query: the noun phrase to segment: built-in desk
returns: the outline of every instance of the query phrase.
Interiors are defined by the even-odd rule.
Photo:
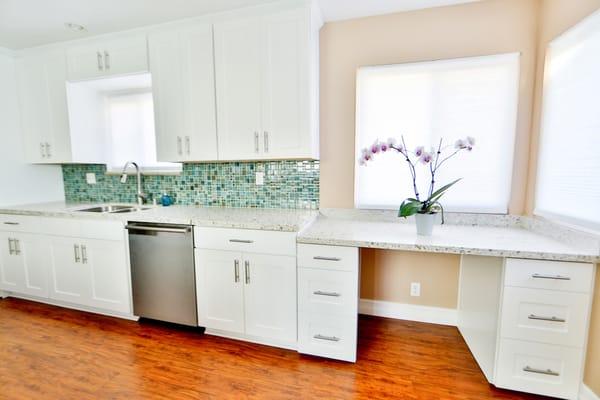
[[[360,248],[372,248],[423,252],[461,254],[458,308],[458,328],[489,382],[499,387],[564,398],[577,398],[582,381],[596,265],[600,260],[600,239],[590,235],[561,227],[539,219],[510,216],[449,216],[450,223],[436,227],[431,238],[415,235],[415,226],[397,219],[384,212],[337,211],[322,214],[298,235],[298,348],[300,352],[356,362],[356,340],[359,291]]]

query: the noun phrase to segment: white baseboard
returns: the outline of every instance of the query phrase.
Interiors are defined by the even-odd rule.
[[[359,306],[359,313],[368,315],[414,321],[453,326],[457,326],[457,310],[455,309],[425,306],[366,299],[360,299]]]
[[[600,400],[600,396],[599,396],[592,391],[587,385],[583,384],[582,384],[579,397],[579,400]]]

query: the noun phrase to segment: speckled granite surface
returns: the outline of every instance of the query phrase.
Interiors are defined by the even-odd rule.
[[[527,217],[494,215],[460,214],[448,214],[445,225],[435,226],[433,235],[429,237],[417,236],[412,217],[406,220],[395,217],[393,212],[386,211],[338,210],[324,209],[315,222],[299,233],[298,243],[349,246],[425,252],[478,255],[586,262],[600,263],[600,238],[582,237],[575,232],[576,237],[570,238],[567,231],[558,237],[556,231],[551,235],[541,234],[538,230],[528,229],[529,224]]]
[[[122,214],[99,214],[76,211],[96,204],[56,202],[52,203],[6,207],[0,209],[0,214],[27,215],[53,217],[114,220],[182,224],[231,228],[299,232],[298,243],[334,245],[412,251],[509,257],[600,263],[600,237],[591,235],[534,218],[517,216],[473,214],[447,214],[446,224],[435,226],[432,237],[417,236],[413,218],[399,219],[391,211],[325,209],[320,212],[308,210],[200,207],[194,206],[150,207],[146,210]]]
[[[159,206],[146,206],[146,210],[128,213],[93,213],[77,211],[85,208],[99,205],[92,203],[76,203],[55,202],[39,204],[14,206],[0,208],[0,214],[24,215],[37,216],[88,219],[108,219],[112,220],[180,224],[190,224],[200,226],[209,226],[231,228],[268,230],[278,231],[297,232],[314,220],[318,213],[317,211],[293,209],[267,209],[178,206],[163,207]]]

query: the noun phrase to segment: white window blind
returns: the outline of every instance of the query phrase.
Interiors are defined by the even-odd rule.
[[[105,100],[107,113],[108,155],[109,159],[107,169],[114,172],[120,172],[127,161],[134,160],[139,164],[142,170],[147,172],[156,171],[164,172],[181,170],[181,163],[157,162],[152,93],[148,91],[139,93],[113,94],[107,95]]]
[[[506,213],[510,196],[518,96],[519,68],[519,53],[498,55],[360,68],[357,74],[356,147],[356,160],[362,149],[378,139],[386,141],[389,137],[399,138],[403,135],[410,150],[419,145],[436,146],[442,136],[449,146],[457,139],[472,135],[476,140],[476,148],[471,152],[464,152],[447,162],[435,179],[442,185],[458,178],[464,178],[441,199],[447,211]],[[410,174],[402,157],[396,151],[378,155],[366,166],[355,165],[355,205],[359,208],[396,209],[405,197],[414,197]],[[425,193],[429,182],[427,166],[418,165],[420,192]]]
[[[546,57],[540,148],[538,164],[535,209],[536,214],[600,231],[600,12],[596,12],[549,44]]]

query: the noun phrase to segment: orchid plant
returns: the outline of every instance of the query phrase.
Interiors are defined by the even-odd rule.
[[[400,144],[397,144],[395,139],[391,138],[384,142],[378,140],[369,147],[364,149],[358,161],[360,165],[366,165],[370,161],[374,159],[375,155],[393,150],[402,155],[407,163],[412,179],[412,183],[415,197],[405,199],[400,206],[398,216],[407,217],[416,214],[433,214],[441,211],[443,220],[443,207],[439,201],[449,188],[456,184],[460,178],[445,185],[436,190],[436,174],[441,166],[451,158],[463,151],[471,151],[475,144],[475,139],[469,136],[464,139],[457,140],[453,145],[444,146],[441,138],[437,149],[432,148],[427,152],[424,146],[418,146],[413,151],[409,151],[402,136]],[[417,167],[418,163],[428,167],[430,175],[430,183],[426,198],[419,191],[417,185]],[[446,156],[442,154],[450,152]]]

